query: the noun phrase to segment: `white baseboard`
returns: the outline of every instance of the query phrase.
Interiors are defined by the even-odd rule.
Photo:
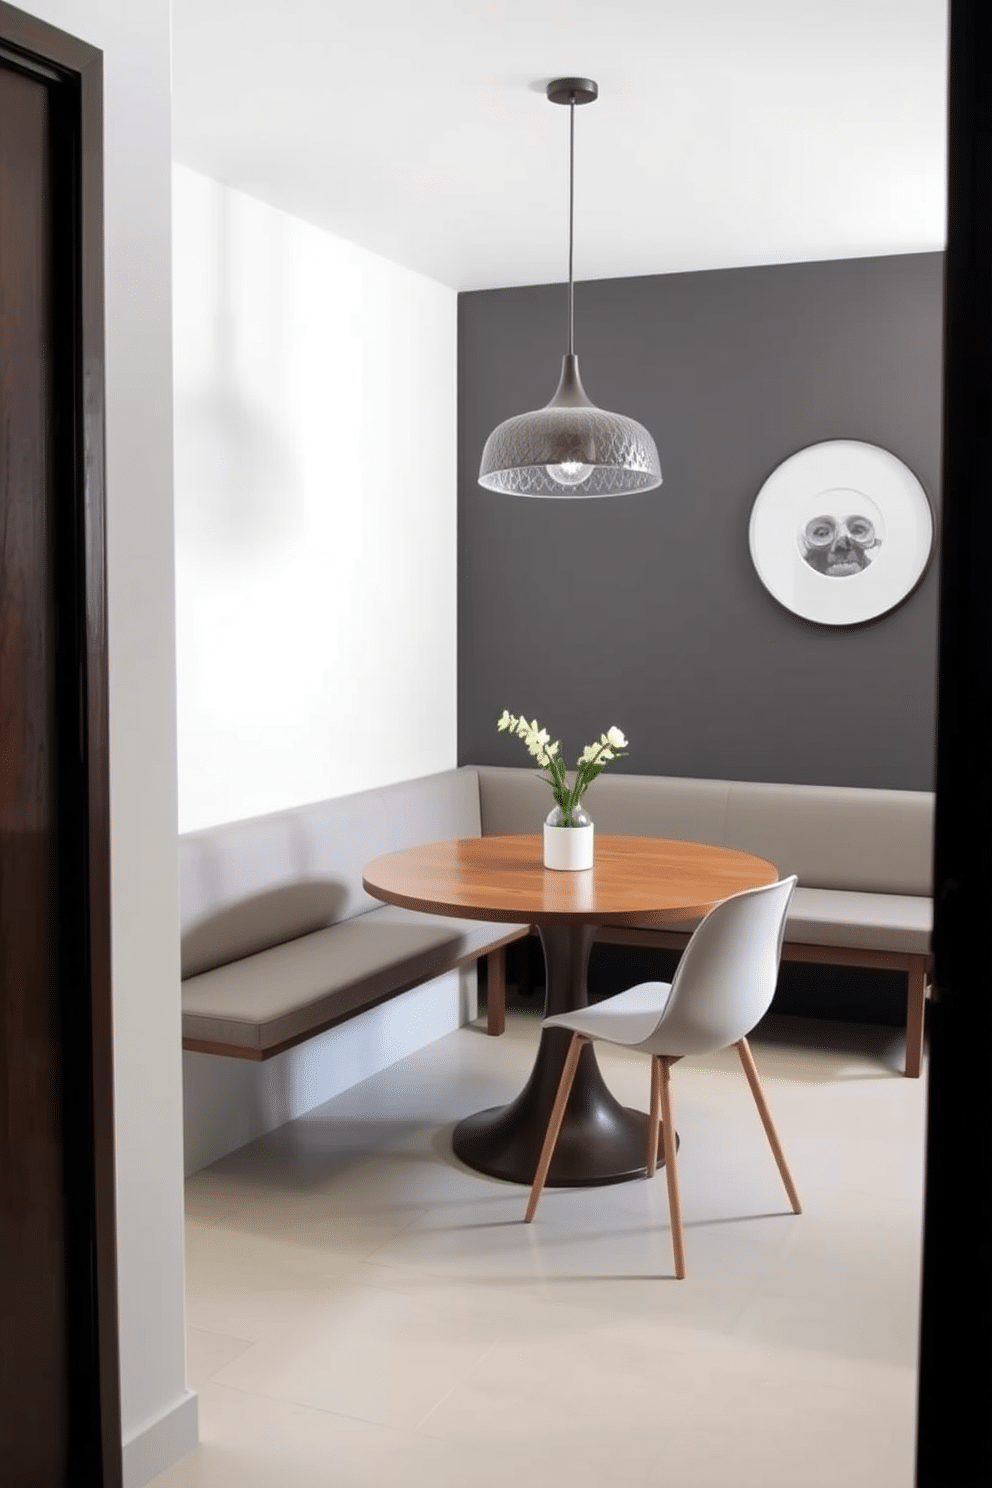
[[[303,1044],[263,1062],[183,1052],[185,1172],[187,1176],[348,1089],[471,1021],[477,1013],[477,971],[474,963],[389,1000]]]
[[[198,1445],[198,1398],[195,1392],[187,1391],[184,1398],[157,1419],[125,1439],[123,1445],[123,1488],[142,1488]]]

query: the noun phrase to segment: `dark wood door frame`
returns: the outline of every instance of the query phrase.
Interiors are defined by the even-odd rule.
[[[992,1219],[990,1105],[989,895],[992,878],[988,784],[992,742],[988,674],[992,617],[985,555],[990,551],[989,416],[992,381],[992,227],[989,222],[992,181],[992,29],[987,0],[951,0],[951,136],[945,396],[945,434],[935,932],[935,998],[932,1014],[917,1480],[919,1486],[988,1484],[992,1463],[989,1422]],[[92,1284],[99,1351],[99,1419],[104,1484],[120,1483],[120,1428],[113,1145],[109,884],[109,823],[103,416],[102,72],[98,51],[0,1],[0,53],[75,88],[82,143],[76,176],[81,272],[73,287],[78,325],[69,471],[76,495],[75,561],[83,619],[78,688],[82,711],[82,762],[86,787],[88,901],[86,963],[88,1029],[66,1074],[92,1110],[90,1171],[81,1182],[93,1215]],[[961,1347],[965,1321],[973,1348]]]
[[[934,877],[934,967],[928,1094],[917,1445],[917,1488],[975,1488],[992,1483],[992,683],[992,584],[987,563],[992,544],[992,7],[987,0],[950,0],[947,252],[945,257],[941,576]]]
[[[55,560],[67,628],[55,674],[62,716],[79,719],[70,748],[59,748],[60,860],[65,937],[60,988],[63,1105],[65,1137],[64,1188],[69,1372],[67,1387],[71,1481],[120,1488],[122,1469],[115,1187],[111,959],[104,414],[104,296],[102,55],[97,49],[0,1],[0,64],[49,83],[53,207],[60,221],[52,279],[53,319],[59,330],[59,350],[53,372],[53,487],[59,515]]]

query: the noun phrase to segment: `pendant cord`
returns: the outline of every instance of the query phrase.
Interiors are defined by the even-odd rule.
[[[570,98],[570,152],[569,175],[569,285],[568,308],[568,353],[571,357],[574,353],[574,292],[573,269],[574,209],[574,133],[575,97],[574,92]]]

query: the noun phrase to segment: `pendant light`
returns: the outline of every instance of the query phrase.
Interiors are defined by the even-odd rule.
[[[596,100],[599,86],[592,79],[562,78],[547,84],[548,100],[570,108],[568,338],[559,385],[553,399],[542,409],[510,418],[498,426],[488,438],[482,456],[478,483],[487,489],[522,496],[547,497],[597,497],[652,490],[662,483],[657,449],[649,432],[635,420],[596,408],[585,394],[579,375],[573,332],[574,121],[575,107]]]

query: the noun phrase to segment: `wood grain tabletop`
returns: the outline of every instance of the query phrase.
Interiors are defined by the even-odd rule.
[[[543,867],[543,838],[538,834],[470,838],[426,844],[380,856],[366,866],[362,884],[373,896],[407,908],[474,919],[536,924],[666,924],[698,918],[719,901],[739,891],[777,881],[779,873],[773,864],[754,855],[721,846],[637,836],[596,836],[594,867],[584,871],[551,870]]]

